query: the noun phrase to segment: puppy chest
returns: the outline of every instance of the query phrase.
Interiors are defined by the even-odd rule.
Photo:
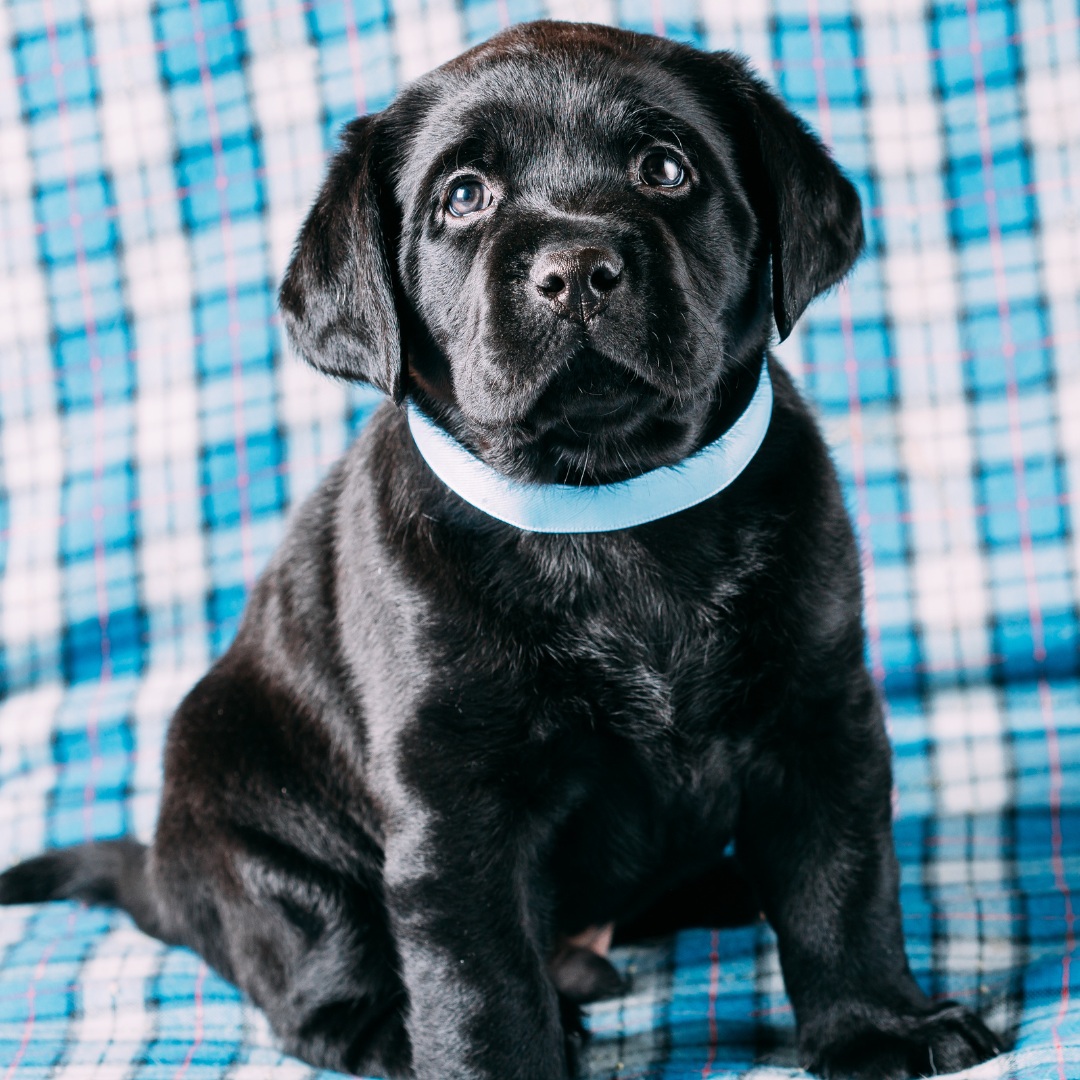
[[[735,621],[705,605],[652,592],[651,600],[629,584],[607,578],[601,601],[550,603],[539,597],[533,602],[493,604],[485,594],[443,610],[429,625],[427,656],[435,670],[429,684],[453,711],[459,724],[475,723],[490,729],[506,725],[538,739],[579,732],[608,732],[632,741],[701,740],[721,728],[732,701],[739,699],[745,647]],[[520,590],[512,598],[499,595],[497,600],[522,599]],[[546,582],[533,582],[540,592]]]
[[[722,727],[722,717],[732,681],[724,676],[737,645],[728,629],[690,618],[664,617],[668,612],[617,611],[563,626],[536,658],[534,676],[539,694],[553,693],[584,705],[593,726],[630,741],[651,744],[659,740],[674,745],[709,737]]]
[[[550,634],[517,634],[510,632],[481,641],[459,634],[431,680],[432,694],[419,719],[445,731],[452,753],[480,756],[497,775],[501,762],[523,787],[535,786],[546,796],[559,789],[577,798],[616,777],[615,786],[625,791],[654,787],[659,801],[669,805],[684,791],[725,784],[728,753],[725,717],[731,710],[732,686],[724,684],[724,645],[709,634],[623,633],[610,623],[597,620],[563,625]]]

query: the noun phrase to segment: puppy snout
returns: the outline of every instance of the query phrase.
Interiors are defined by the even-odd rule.
[[[622,283],[624,264],[619,255],[610,249],[598,247],[581,247],[542,253],[534,264],[531,277],[540,295],[559,313],[587,321],[605,307],[611,295]]]

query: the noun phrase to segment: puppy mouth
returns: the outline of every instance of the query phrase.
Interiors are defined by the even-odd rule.
[[[686,453],[687,425],[674,400],[661,394],[641,378],[587,346],[575,352],[564,367],[548,385],[525,417],[497,433],[492,443],[499,444],[501,465],[520,477],[543,482],[566,483],[580,486],[618,481],[681,458]]]
[[[607,437],[630,437],[643,422],[655,403],[651,397],[635,386],[619,390],[603,391],[583,389],[569,399],[563,394],[545,394],[527,419],[519,425],[519,431],[540,442],[576,446],[584,441]],[[548,402],[549,396],[556,399]]]

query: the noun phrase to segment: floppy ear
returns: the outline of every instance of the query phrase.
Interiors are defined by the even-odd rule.
[[[679,64],[732,141],[748,197],[770,244],[774,315],[781,342],[785,339],[810,301],[842,278],[862,251],[864,236],[859,196],[820,141],[748,67],[742,59],[730,53],[694,54],[691,65]]]
[[[370,383],[399,401],[402,393],[402,356],[401,335],[388,249],[393,239],[387,235],[383,188],[376,171],[375,118],[367,115],[351,122],[344,131],[341,148],[331,160],[324,184],[302,227],[278,296],[290,340],[308,363],[329,375]]]

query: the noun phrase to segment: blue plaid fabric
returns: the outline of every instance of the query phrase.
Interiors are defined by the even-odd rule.
[[[927,991],[961,998],[1015,1040],[1015,1049],[971,1076],[1043,1080],[1080,1078],[1080,958],[1076,953],[1080,871],[1080,544],[1073,492],[1080,491],[1080,22],[1075,0],[595,0],[124,0],[1,0],[0,86],[0,864],[54,845],[152,830],[160,782],[160,752],[169,710],[233,635],[246,593],[279,538],[286,509],[312,488],[374,406],[372,393],[324,382],[287,354],[274,308],[274,287],[342,121],[386,105],[399,85],[510,22],[538,17],[589,18],[744,52],[830,144],[864,196],[870,249],[847,285],[818,302],[780,352],[818,407],[841,470],[865,561],[869,663],[887,695],[897,774],[896,829],[909,953]],[[151,942],[118,913],[55,905],[0,910],[0,1078],[282,1078],[312,1073],[277,1050],[262,1016],[192,954]],[[630,995],[591,1009],[590,1077],[780,1077],[795,1065],[792,1023],[770,930],[762,925],[721,933],[695,932],[615,957],[633,979]]]

